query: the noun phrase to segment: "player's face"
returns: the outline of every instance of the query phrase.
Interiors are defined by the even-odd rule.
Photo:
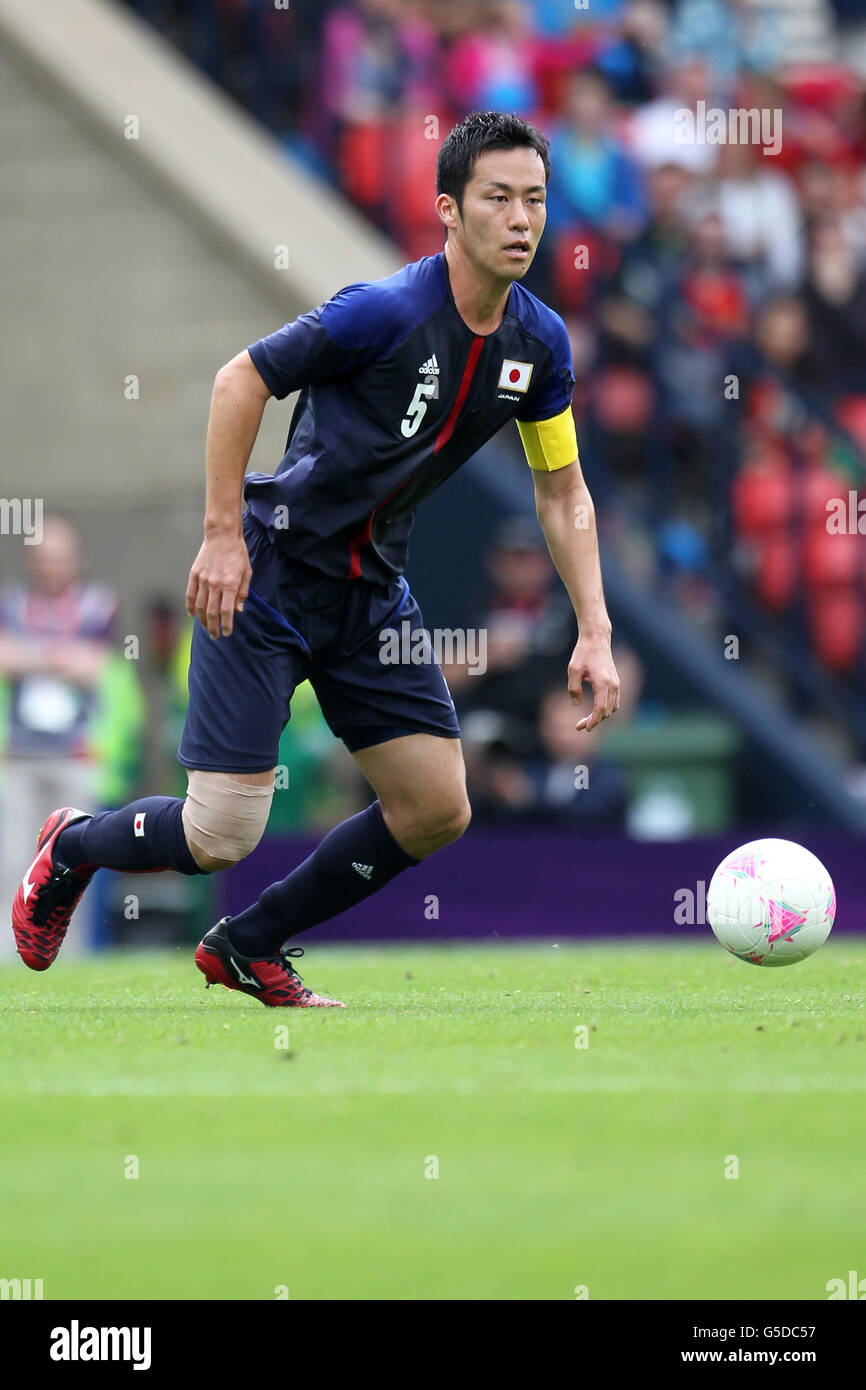
[[[529,268],[545,225],[546,215],[546,188],[543,162],[537,152],[529,147],[517,147],[511,150],[491,151],[479,156],[464,191],[462,214],[449,234],[462,243],[465,254],[481,271],[503,280],[521,279]]]

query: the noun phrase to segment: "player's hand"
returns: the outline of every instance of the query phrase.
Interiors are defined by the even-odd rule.
[[[252,571],[246,543],[241,532],[223,535],[206,536],[191,569],[186,594],[186,609],[190,616],[197,617],[212,638],[231,635],[234,611],[241,611],[248,595]]]
[[[581,704],[583,696],[583,685],[586,681],[592,688],[594,700],[592,712],[577,722],[576,729],[589,731],[612,714],[619,708],[620,682],[612,656],[609,638],[602,637],[581,636],[574,650],[568,669],[568,689],[573,702],[577,707]]]

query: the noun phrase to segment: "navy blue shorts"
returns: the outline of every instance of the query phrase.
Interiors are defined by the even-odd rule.
[[[403,578],[389,585],[333,578],[284,554],[270,541],[267,530],[247,510],[242,521],[252,569],[249,596],[242,613],[235,613],[232,635],[214,640],[195,620],[189,671],[189,702],[177,759],[189,768],[229,772],[265,771],[277,765],[279,738],[290,717],[290,701],[297,684],[309,678],[330,729],[352,752],[412,732],[459,738],[459,726],[448,686],[427,642],[429,660],[383,661],[382,629],[407,635],[424,629],[420,611]],[[418,655],[422,638],[399,648]]]

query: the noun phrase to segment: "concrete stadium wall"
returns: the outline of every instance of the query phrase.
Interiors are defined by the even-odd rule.
[[[182,585],[200,529],[205,430],[211,386],[216,369],[244,345],[285,320],[284,309],[253,284],[179,212],[101,148],[91,135],[36,89],[7,61],[0,60],[0,203],[2,215],[3,405],[0,429],[4,496],[43,498],[46,511],[58,505],[82,522],[91,570],[121,586],[130,598],[148,584]],[[274,468],[285,436],[285,410],[271,402],[257,449],[257,467]],[[21,563],[21,542],[2,537],[3,573]],[[136,375],[140,399],[126,399],[125,378]]]
[[[172,592],[181,598],[201,534],[205,432],[212,381],[218,367],[247,344],[354,280],[388,274],[399,262],[395,251],[330,190],[290,162],[269,138],[132,16],[101,0],[0,0],[0,301],[3,307],[0,430],[3,497],[30,497],[73,514],[84,532],[90,574],[116,584],[131,618],[145,592]],[[291,403],[270,402],[250,467],[271,471],[282,456]],[[20,570],[24,554],[21,539],[0,535],[0,582]],[[288,247],[287,267],[275,265],[275,246]],[[131,114],[138,119],[138,139],[126,139]]]

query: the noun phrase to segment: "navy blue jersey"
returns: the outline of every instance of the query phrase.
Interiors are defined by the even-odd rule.
[[[574,439],[570,405],[575,383],[567,331],[561,318],[518,283],[513,282],[500,328],[485,337],[472,333],[456,310],[444,252],[413,262],[385,280],[349,285],[325,303],[249,347],[250,356],[271,393],[280,399],[300,389],[290,427],[285,456],[275,474],[248,473],[243,494],[253,515],[267,528],[270,540],[294,558],[335,577],[389,582],[404,571],[415,508],[510,420],[540,422],[563,416]],[[527,451],[532,467],[560,467],[577,457],[565,431],[556,456],[535,444]]]

